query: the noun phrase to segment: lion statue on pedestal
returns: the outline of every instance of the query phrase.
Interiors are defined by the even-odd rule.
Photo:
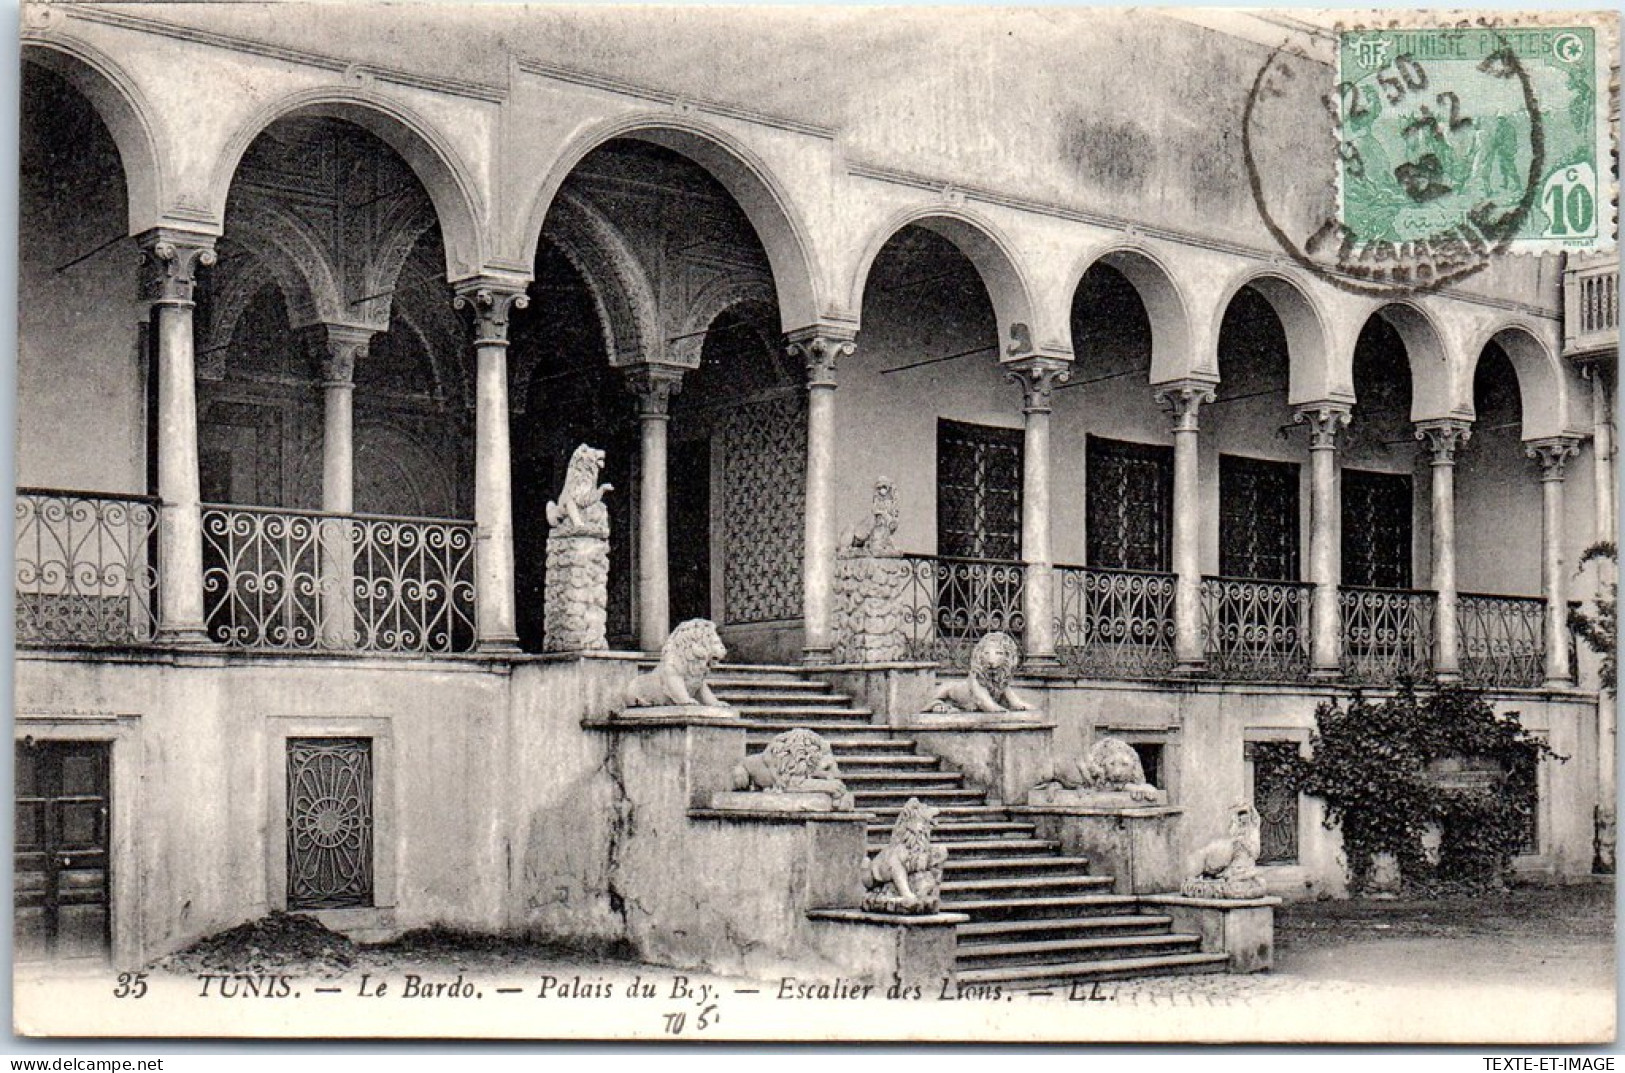
[[[733,772],[733,788],[738,791],[759,790],[770,792],[827,793],[837,811],[851,811],[854,799],[844,783],[831,746],[821,736],[806,728],[796,728],[778,735],[758,754],[746,758]]]
[[[576,448],[568,465],[564,486],[557,501],[546,504],[545,512],[549,524],[560,535],[607,535],[609,528],[607,508],[602,496],[614,488],[609,484],[597,484],[605,459],[605,451],[582,444]]]
[[[894,482],[889,478],[882,476],[876,480],[869,516],[861,523],[853,527],[839,546],[839,552],[842,557],[865,556],[895,556],[897,552],[894,541],[900,518],[900,511],[896,500]]]
[[[869,892],[862,907],[870,912],[925,914],[936,912],[939,907],[943,867],[948,855],[947,849],[931,843],[931,827],[940,810],[925,805],[917,798],[910,798],[900,811],[892,830],[891,842],[871,860],[863,882]]]
[[[1182,886],[1182,894],[1191,897],[1230,899],[1255,898],[1265,896],[1267,889],[1257,866],[1257,857],[1261,851],[1260,816],[1249,804],[1237,804],[1231,808],[1229,830],[1226,836],[1209,843],[1192,856],[1189,869],[1193,874]]]
[[[1032,706],[1015,693],[1009,684],[1022,658],[1019,647],[1009,633],[993,632],[981,637],[972,651],[969,676],[964,680],[943,684],[936,689],[930,711],[934,713],[966,712],[971,713],[1001,713],[1032,710]]]
[[[1156,787],[1148,783],[1138,754],[1128,743],[1116,738],[1102,737],[1082,756],[1062,758],[1056,762],[1052,781],[1067,789],[1127,793],[1131,799],[1139,801],[1157,801],[1161,796]]]
[[[706,619],[692,619],[682,623],[673,630],[663,647],[658,665],[651,671],[634,678],[626,690],[626,707],[691,706],[726,707],[711,690],[705,680],[713,668],[727,653],[714,624]]]

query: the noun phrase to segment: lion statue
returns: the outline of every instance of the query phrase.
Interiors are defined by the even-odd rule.
[[[746,758],[733,772],[733,788],[738,791],[759,790],[770,792],[827,793],[837,811],[850,811],[854,803],[852,794],[846,788],[831,746],[820,736],[809,729],[798,728],[776,735],[761,753]]]
[[[1052,781],[1067,789],[1109,792],[1125,792],[1135,801],[1157,801],[1161,796],[1156,787],[1148,783],[1138,753],[1127,743],[1117,738],[1102,737],[1082,756],[1062,758],[1056,762]]]
[[[626,708],[678,705],[724,707],[705,682],[711,669],[727,655],[714,623],[704,619],[692,619],[682,623],[674,629],[663,646],[659,662],[652,671],[638,676],[627,687]]]
[[[1261,849],[1259,815],[1250,804],[1237,804],[1231,809],[1228,835],[1209,843],[1192,856],[1189,869],[1194,874],[1182,885],[1182,894],[1191,897],[1239,899],[1262,897],[1267,891],[1256,862]]]
[[[1033,710],[1031,706],[1011,689],[1010,681],[1020,661],[1020,649],[1011,636],[1002,632],[992,632],[981,638],[972,650],[969,677],[965,680],[943,684],[936,689],[930,711],[937,713],[964,712],[997,713]]]
[[[853,527],[840,545],[840,553],[844,556],[893,556],[897,554],[894,538],[899,522],[899,509],[895,495],[895,486],[890,478],[882,476],[875,483],[870,515],[861,523]]]
[[[862,906],[865,910],[875,912],[923,914],[934,913],[939,907],[943,866],[948,854],[946,848],[931,844],[931,827],[939,811],[911,797],[902,808],[893,826],[890,844],[871,859],[863,883],[869,891]]]
[[[547,503],[545,512],[549,525],[565,535],[586,534],[607,535],[609,526],[607,509],[602,496],[614,488],[609,483],[597,484],[605,459],[605,451],[582,444],[576,448],[568,465],[563,489],[557,501]]]

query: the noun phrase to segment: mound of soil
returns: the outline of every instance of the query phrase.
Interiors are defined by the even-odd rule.
[[[170,972],[283,973],[329,977],[341,975],[355,964],[358,947],[346,937],[328,929],[312,917],[278,912],[206,937],[153,963],[155,968]]]

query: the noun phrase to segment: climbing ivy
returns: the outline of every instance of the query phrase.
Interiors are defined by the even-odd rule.
[[[1617,582],[1609,571],[1609,579],[1600,587],[1594,599],[1594,614],[1571,608],[1568,625],[1584,643],[1601,657],[1599,674],[1603,688],[1611,693],[1616,692],[1617,660]],[[1617,547],[1611,542],[1600,542],[1586,549],[1578,563],[1581,570],[1593,561],[1604,560],[1611,564],[1617,563]]]
[[[1441,687],[1424,695],[1404,681],[1392,697],[1374,701],[1357,692],[1345,707],[1333,699],[1318,706],[1309,759],[1299,760],[1294,778],[1300,790],[1325,800],[1325,826],[1341,829],[1351,890],[1357,894],[1369,889],[1374,857],[1384,852],[1393,854],[1409,892],[1426,895],[1452,890],[1479,890],[1504,886],[1529,831],[1535,799],[1537,766],[1542,758],[1562,759],[1524,730],[1514,713],[1498,714],[1479,692],[1459,687]],[[1444,787],[1427,775],[1430,762],[1448,758],[1487,758],[1506,774],[1497,788]],[[1424,836],[1437,829],[1442,838],[1435,860],[1424,850]]]

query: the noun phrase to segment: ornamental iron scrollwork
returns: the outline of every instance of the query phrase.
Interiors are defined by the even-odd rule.
[[[805,393],[799,392],[729,409],[721,425],[724,448],[724,618],[729,623],[749,623],[800,619],[802,608],[802,544],[804,537],[806,442]]]
[[[1022,562],[967,559],[917,555],[901,556],[909,569],[903,597],[903,619],[907,659],[933,661],[959,668],[968,667],[974,645],[987,633],[1004,632],[1020,642],[1024,631],[1023,594],[1027,566]]]
[[[369,906],[373,903],[373,769],[371,739],[308,738],[287,740],[287,901],[289,909],[326,909]]]
[[[150,497],[23,488],[17,490],[14,508],[16,636],[20,645],[78,644],[110,646],[148,643],[156,634],[155,598],[158,581],[155,548],[159,519],[159,501]]]
[[[1545,601],[1537,598],[1461,593],[1457,603],[1461,675],[1468,684],[1489,687],[1538,687],[1545,679]]]
[[[1433,592],[1344,586],[1338,591],[1343,637],[1343,669],[1346,680],[1359,684],[1391,684],[1403,678],[1423,680],[1433,675],[1437,596]]]
[[[1252,805],[1258,815],[1260,847],[1257,864],[1281,864],[1296,863],[1298,859],[1299,797],[1294,771],[1299,749],[1298,743],[1293,741],[1253,741],[1245,744],[1246,759],[1252,770]]]
[[[1239,680],[1298,681],[1307,678],[1309,660],[1312,584],[1204,576],[1201,587],[1205,652],[1210,670],[1216,677]]]
[[[1057,609],[1056,654],[1073,673],[1088,677],[1123,678],[1156,678],[1168,674],[1174,666],[1173,631],[1175,576],[1171,573],[1059,566],[1053,570],[1058,591]]]

